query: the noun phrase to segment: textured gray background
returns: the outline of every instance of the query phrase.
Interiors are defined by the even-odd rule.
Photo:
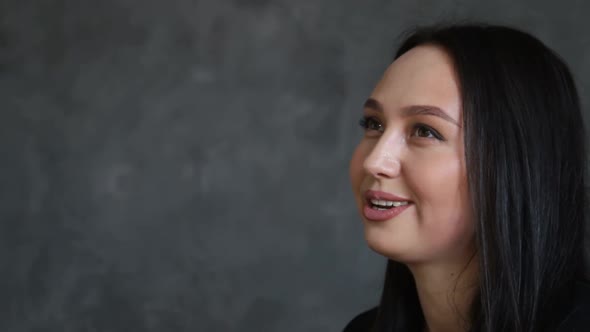
[[[0,0],[0,196],[0,331],[339,331],[354,314],[377,303],[385,260],[367,250],[347,179],[348,158],[361,134],[356,124],[364,100],[390,59],[399,33],[407,27],[440,19],[467,18],[510,24],[531,31],[564,56],[576,74],[584,105],[588,105],[590,77],[589,4],[582,1],[462,1],[242,0],[226,1],[152,0],[50,1]]]

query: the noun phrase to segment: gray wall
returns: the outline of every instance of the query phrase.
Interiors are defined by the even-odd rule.
[[[349,156],[361,134],[356,125],[362,103],[390,59],[398,33],[411,25],[449,18],[469,18],[509,24],[529,30],[563,55],[576,73],[584,105],[588,105],[590,82],[589,4],[582,1],[461,1],[243,0],[225,1],[153,0],[49,1],[0,0],[0,184],[0,331],[339,331],[354,314],[377,303],[385,260],[367,249],[349,188],[347,172]]]

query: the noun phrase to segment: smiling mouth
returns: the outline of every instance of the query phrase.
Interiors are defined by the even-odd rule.
[[[371,199],[367,199],[367,204],[372,208],[376,210],[389,210],[396,207],[404,206],[410,204],[410,202],[408,201],[393,201],[385,200]]]
[[[410,201],[391,201],[379,199],[367,199],[365,203],[362,214],[369,221],[374,221],[378,222],[385,221],[393,219],[397,216],[402,213],[408,208],[414,204]]]

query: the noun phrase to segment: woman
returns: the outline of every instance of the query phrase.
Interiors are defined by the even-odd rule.
[[[365,238],[370,248],[389,259],[380,304],[352,320],[344,331],[433,331],[590,331],[590,289],[584,281],[583,238],[587,199],[585,188],[585,135],[577,92],[568,68],[557,55],[529,34],[506,27],[482,25],[452,25],[419,29],[403,42],[391,64],[365,104],[361,124],[365,134],[353,155],[350,165],[351,183],[364,225]]]

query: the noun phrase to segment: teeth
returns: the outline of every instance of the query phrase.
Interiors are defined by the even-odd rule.
[[[386,207],[390,207],[392,206],[396,207],[404,205],[406,205],[409,203],[406,201],[387,201],[383,200],[371,199],[371,203],[374,205]]]

